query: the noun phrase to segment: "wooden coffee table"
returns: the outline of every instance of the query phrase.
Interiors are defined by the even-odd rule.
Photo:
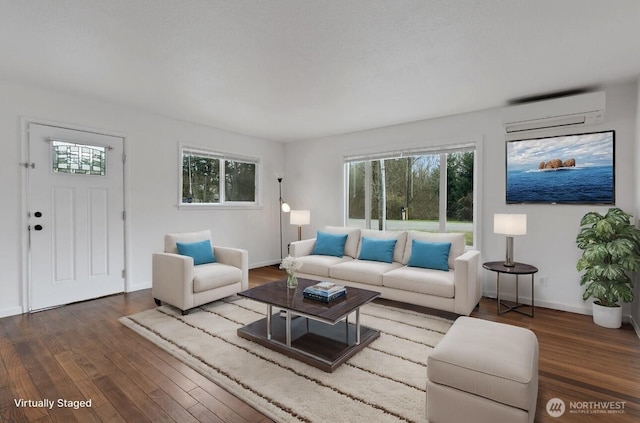
[[[299,285],[296,289],[286,288],[286,280],[278,281],[256,287],[239,293],[238,295],[263,303],[267,305],[267,317],[237,329],[238,336],[245,338],[325,371],[331,372],[378,337],[380,331],[360,325],[360,307],[380,296],[379,292],[349,287],[345,296],[328,303],[303,298],[303,289],[315,284],[319,281],[298,278]],[[349,323],[349,316],[355,312],[355,323]],[[280,309],[274,313],[273,307]]]

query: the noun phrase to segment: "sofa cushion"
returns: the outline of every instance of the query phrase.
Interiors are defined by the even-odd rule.
[[[302,263],[302,267],[300,271],[302,273],[325,277],[329,277],[329,269],[330,267],[340,263],[353,260],[352,258],[347,256],[341,257],[318,255],[312,255],[308,256],[302,256],[297,258],[298,261]]]
[[[193,272],[194,277],[193,282],[193,289],[194,293],[202,292],[242,281],[242,270],[236,267],[220,263],[212,263],[195,266]]]
[[[448,267],[453,270],[455,259],[465,252],[465,241],[464,234],[460,233],[434,233],[410,230],[407,234],[407,240],[403,258],[400,260],[404,265],[408,264],[412,250],[412,240],[416,240],[430,242],[450,242],[451,246],[448,259]]]
[[[455,292],[454,271],[450,270],[446,272],[436,270],[412,267],[401,267],[388,272],[383,275],[383,286],[413,292],[437,296],[447,298],[454,298]]]
[[[396,239],[397,241],[394,248],[393,261],[396,262],[401,262],[403,258],[404,251],[407,237],[407,232],[403,231],[384,231],[365,229],[361,229],[360,232],[362,238],[366,237],[376,239]],[[361,242],[356,257],[359,257],[362,246]]]
[[[323,227],[323,232],[334,234],[347,234],[347,238],[344,249],[344,254],[352,258],[357,258],[358,254],[358,249],[360,241],[360,229],[358,228],[328,226]]]
[[[359,260],[367,260],[385,262],[390,264],[393,260],[393,255],[397,239],[379,239],[363,237],[361,241],[361,246],[360,253],[358,257]]]
[[[198,265],[212,263],[217,262],[209,239],[201,241],[188,243],[178,242],[176,244],[178,254],[186,256],[192,257],[194,261],[194,265]]]
[[[345,244],[348,234],[334,234],[318,231],[315,244],[311,254],[314,255],[322,255],[339,257],[343,257]]]
[[[412,245],[412,250],[408,265],[412,267],[417,267],[436,270],[449,271],[448,258],[451,246],[451,242],[432,242],[420,241],[413,239],[411,243]]]
[[[329,276],[332,278],[374,285],[378,286],[382,286],[383,278],[384,274],[392,270],[403,266],[399,263],[395,262],[391,263],[363,260],[351,260],[346,262],[334,265],[329,270]]]
[[[175,245],[179,242],[186,243],[190,243],[207,240],[211,241],[211,234],[209,229],[203,231],[184,233],[172,233],[165,235],[164,240],[164,252],[169,253],[178,254],[177,245]]]

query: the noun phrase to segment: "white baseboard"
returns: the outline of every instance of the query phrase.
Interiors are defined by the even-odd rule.
[[[276,260],[261,262],[257,263],[253,263],[249,265],[249,269],[254,269],[256,268],[269,266],[279,264],[281,263],[281,260],[277,259]]]
[[[632,326],[634,329],[639,339],[640,337],[640,327],[637,322],[632,318],[634,317],[630,317],[629,321]]]
[[[592,315],[593,313],[590,303],[583,307],[578,306],[552,302],[537,300],[535,302],[535,306],[538,307],[546,308],[563,311],[586,315]],[[640,338],[640,328],[636,322],[634,322],[630,314],[623,314],[622,319],[623,323],[631,323]],[[497,298],[496,291],[485,293],[482,296],[495,299]],[[501,300],[511,301],[515,301],[515,296],[509,295],[501,296]],[[530,297],[520,296],[519,300],[521,303],[530,304]]]
[[[23,310],[22,307],[16,306],[18,307],[13,307],[2,309],[0,309],[0,318],[23,314]]]
[[[563,311],[586,315],[592,315],[592,310],[589,305],[584,307],[560,303],[545,301],[540,300],[536,299],[535,304],[536,307],[548,308]],[[511,301],[515,301],[515,296],[507,294],[505,295],[501,295],[501,300]],[[531,300],[530,297],[524,296],[519,296],[519,300],[521,303],[530,304]],[[495,291],[491,292],[484,293],[484,297],[492,298],[494,299],[498,297]]]
[[[147,283],[143,283],[131,284],[128,289],[127,292],[133,292],[146,289],[150,289],[152,286],[151,282],[145,282]]]

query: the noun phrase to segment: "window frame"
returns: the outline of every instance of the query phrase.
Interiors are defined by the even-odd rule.
[[[178,154],[178,208],[193,209],[257,209],[262,207],[261,203],[260,189],[261,157],[247,156],[215,150],[209,148],[183,144],[180,144]],[[219,193],[220,201],[216,203],[184,203],[182,194],[183,184],[183,159],[185,152],[205,157],[219,160],[218,168],[219,174]],[[225,161],[233,161],[251,164],[255,165],[254,195],[255,201],[231,201],[225,200]]]
[[[439,155],[446,157],[446,154],[467,151],[474,151],[473,187],[473,219],[472,223],[473,243],[464,247],[468,249],[478,249],[481,238],[481,219],[480,212],[481,208],[479,191],[482,185],[481,174],[483,140],[481,136],[458,141],[451,144],[435,144],[431,146],[404,148],[394,150],[345,154],[343,158],[343,225],[348,227],[349,217],[349,167],[351,163],[360,162],[365,162],[365,191],[366,195],[365,206],[365,228],[371,228],[370,185],[372,176],[370,170],[371,162],[375,160],[401,158],[422,155]],[[440,159],[440,183],[438,233],[445,233],[447,224],[447,171],[446,160]]]

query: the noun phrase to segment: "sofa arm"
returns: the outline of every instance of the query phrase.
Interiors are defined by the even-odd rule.
[[[482,296],[481,281],[479,277],[479,270],[480,252],[476,250],[469,250],[454,260],[454,266],[455,302],[455,313],[468,316],[479,302]]]
[[[242,272],[241,290],[248,290],[248,252],[247,250],[235,248],[213,246],[214,252],[217,262],[239,268]]]
[[[295,257],[299,257],[311,255],[315,245],[316,238],[308,239],[299,241],[291,242],[289,252],[291,256]]]
[[[168,253],[154,253],[152,256],[152,294],[154,298],[175,306],[183,310],[193,308],[193,258],[176,254]]]

